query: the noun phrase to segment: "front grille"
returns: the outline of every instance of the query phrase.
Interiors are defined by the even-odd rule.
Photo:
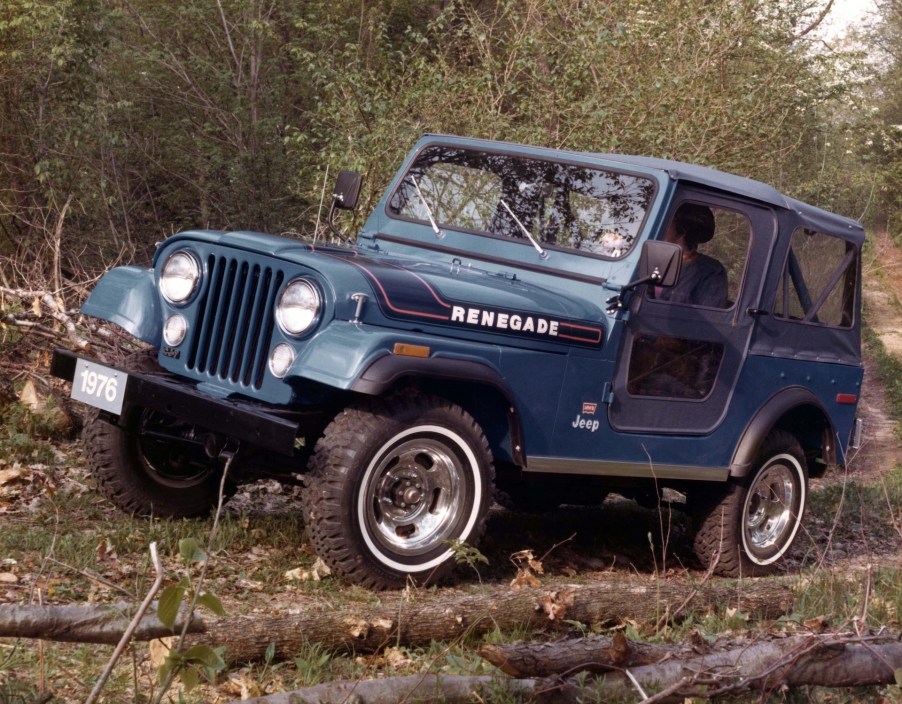
[[[256,389],[262,386],[273,325],[273,313],[275,297],[284,279],[284,273],[270,267],[248,262],[234,256],[210,255],[207,264],[210,279],[205,296],[199,307],[190,354],[187,361],[189,369],[210,377]]]

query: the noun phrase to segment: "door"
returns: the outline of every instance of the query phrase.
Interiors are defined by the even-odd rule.
[[[707,434],[716,428],[724,414],[748,347],[767,256],[775,236],[776,218],[770,209],[700,191],[681,191],[671,206],[667,228],[662,238],[678,242],[684,250],[680,280],[671,290],[646,285],[633,293],[613,383],[613,398],[609,407],[609,421],[618,431],[684,434]]]

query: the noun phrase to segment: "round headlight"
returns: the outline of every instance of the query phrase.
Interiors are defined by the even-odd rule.
[[[280,343],[272,349],[269,361],[269,368],[272,374],[278,378],[283,378],[287,373],[295,358],[294,350],[288,345],[284,343]]]
[[[309,329],[315,321],[319,313],[321,303],[318,291],[309,281],[302,279],[296,279],[287,285],[280,296],[276,310],[276,315],[279,326],[286,333],[290,335],[300,335]]]
[[[185,317],[177,313],[172,315],[165,321],[163,332],[163,338],[167,345],[171,347],[175,347],[181,344],[185,337],[187,330],[187,321]]]
[[[186,251],[177,251],[168,257],[162,269],[160,277],[160,290],[165,299],[171,303],[176,304],[183,303],[189,299],[196,289],[200,278],[200,270],[196,259]]]

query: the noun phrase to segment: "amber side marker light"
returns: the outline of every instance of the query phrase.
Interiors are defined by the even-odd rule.
[[[393,350],[393,354],[402,356],[406,356],[422,358],[428,358],[430,354],[430,348],[426,346],[415,345],[403,343],[395,343]]]
[[[856,394],[840,393],[836,395],[836,402],[839,404],[855,404],[858,398]]]

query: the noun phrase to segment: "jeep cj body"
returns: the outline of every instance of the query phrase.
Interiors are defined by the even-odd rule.
[[[695,546],[699,558],[722,575],[763,574],[777,567],[799,532],[807,502],[808,478],[844,461],[861,430],[855,415],[862,377],[860,353],[860,252],[865,233],[859,224],[786,197],[765,184],[698,166],[644,157],[569,152],[431,134],[416,144],[351,246],[326,246],[253,232],[187,231],[162,242],[149,269],[126,265],[107,272],[83,306],[83,313],[117,324],[151,348],[114,366],[58,350],[52,370],[73,383],[72,396],[94,407],[84,436],[91,468],[101,491],[126,512],[172,516],[202,515],[216,505],[223,469],[229,465],[226,488],[264,473],[303,479],[302,506],[307,533],[317,553],[344,578],[378,589],[437,579],[452,569],[456,544],[477,544],[497,491],[522,508],[550,510],[561,503],[600,503],[610,491],[654,504],[665,486],[683,493],[697,527]],[[332,208],[354,208],[361,179],[343,171]]]

